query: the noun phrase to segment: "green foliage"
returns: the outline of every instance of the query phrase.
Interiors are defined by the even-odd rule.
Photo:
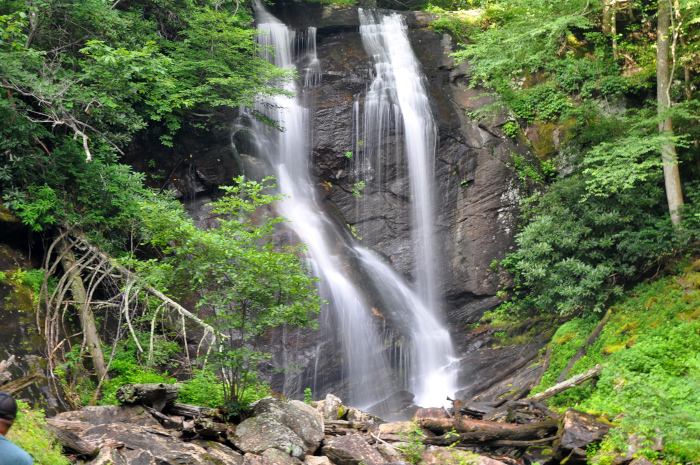
[[[146,354],[141,353],[133,339],[124,339],[118,343],[110,367],[110,371],[113,375],[108,382],[103,383],[101,390],[102,397],[99,402],[102,405],[114,405],[118,404],[116,397],[117,388],[127,384],[146,383],[160,383],[171,384],[176,382],[175,378],[169,376],[167,372],[161,373],[157,367],[166,365],[174,355],[182,349],[177,343],[166,340],[162,337],[156,337],[154,341],[153,360],[149,365]],[[149,347],[150,333],[137,331],[136,334],[142,347]],[[110,348],[104,348],[104,354],[110,354]],[[83,400],[83,405],[89,404],[89,397],[87,402]],[[93,392],[91,391],[87,393],[91,398]],[[74,367],[63,367],[70,369]],[[93,391],[95,386],[91,386]]]
[[[272,51],[257,44],[250,11],[238,2],[215,0],[188,0],[168,1],[134,0],[111,9],[111,3],[95,0],[76,2],[16,0],[0,4],[0,73],[3,77],[0,109],[0,188],[3,200],[33,231],[42,231],[61,223],[82,228],[114,253],[138,230],[139,203],[152,194],[143,188],[144,178],[116,158],[137,133],[146,129],[168,146],[185,125],[208,131],[222,124],[231,108],[252,107],[269,96],[289,93],[282,86],[293,73],[273,67],[262,56]]]
[[[249,387],[256,384],[256,366],[269,355],[259,349],[260,338],[270,329],[283,324],[316,327],[314,315],[319,309],[321,301],[315,288],[316,279],[301,258],[304,251],[303,246],[279,248],[272,242],[275,225],[285,220],[279,217],[269,217],[264,210],[274,202],[280,200],[280,196],[265,194],[264,190],[271,186],[268,177],[261,183],[246,181],[241,177],[235,180],[235,185],[224,187],[225,195],[213,204],[213,214],[218,216],[219,227],[203,231],[195,227],[191,219],[185,218],[181,209],[164,210],[158,203],[144,203],[142,213],[149,232],[148,242],[161,249],[167,258],[160,263],[150,262],[145,265],[149,274],[163,276],[171,289],[178,289],[183,295],[193,293],[199,295],[198,307],[211,309],[215,315],[212,324],[224,333],[238,335],[219,342],[218,349],[208,357],[223,374],[223,385],[226,401],[234,408],[242,407],[250,396]]]
[[[616,302],[611,318],[594,344],[589,347],[584,357],[574,365],[570,376],[583,372],[596,364],[605,363],[606,367],[595,386],[586,385],[571,389],[555,397],[554,404],[561,407],[576,406],[581,409],[608,414],[619,426],[613,429],[609,439],[597,453],[602,455],[614,450],[625,450],[627,435],[634,434],[650,440],[659,435],[664,438],[664,448],[658,457],[669,463],[693,461],[700,455],[700,442],[695,429],[700,419],[700,360],[698,356],[700,349],[700,274],[688,267],[678,275],[663,278],[651,284],[640,284]],[[540,392],[554,384],[558,375],[591,332],[597,321],[591,318],[577,318],[560,326],[552,341],[554,345],[549,369],[533,392]],[[651,459],[652,450],[648,449],[640,452]]]
[[[179,392],[179,401],[187,404],[215,408],[225,404],[224,392],[221,381],[217,375],[210,369],[201,370],[195,369],[192,373],[192,377],[180,385]]]
[[[311,389],[310,388],[306,388],[304,391],[304,402],[309,405],[312,405],[313,399],[313,394]]]
[[[345,153],[345,157],[349,159],[352,159],[353,153],[350,151],[349,151]]]
[[[360,182],[355,183],[352,189],[351,188],[351,192],[354,197],[361,198],[362,194],[361,193],[365,186],[365,182],[364,181],[360,181]]]
[[[421,453],[425,448],[422,442],[425,435],[416,422],[412,421],[410,425],[402,428],[398,435],[405,443],[396,447],[401,453],[403,458],[410,463],[416,465],[422,460]]]
[[[19,400],[17,418],[8,434],[7,438],[28,453],[34,460],[36,464],[45,465],[69,465],[68,459],[62,455],[62,447],[58,444],[53,436],[46,428],[46,422],[44,413],[39,410],[30,409],[28,405]]]
[[[502,126],[502,130],[507,137],[513,138],[517,137],[518,134],[520,129],[518,124],[513,121],[509,121]]]
[[[516,285],[511,299],[502,306],[501,312],[526,316],[543,312],[565,315],[579,312],[600,311],[613,296],[621,294],[624,284],[637,278],[652,267],[657,266],[684,249],[695,245],[700,230],[695,212],[699,205],[696,186],[688,183],[686,190],[690,201],[685,209],[684,227],[674,230],[668,217],[663,190],[654,183],[641,184],[633,191],[623,191],[607,197],[592,197],[584,202],[579,201],[587,192],[586,176],[571,176],[556,182],[545,194],[537,194],[523,207],[526,224],[517,235],[519,250],[507,256],[499,265],[514,274]]]

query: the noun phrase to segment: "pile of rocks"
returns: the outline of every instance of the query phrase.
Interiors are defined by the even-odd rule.
[[[342,404],[340,399],[330,394],[322,401],[308,405],[302,402],[268,397],[251,405],[251,416],[236,425],[225,422],[223,411],[175,403],[169,385],[136,385],[126,388],[118,397],[133,404],[118,406],[93,406],[57,415],[48,422],[64,444],[66,452],[92,465],[105,464],[131,465],[164,464],[259,465],[404,465],[405,452],[410,448],[414,460],[428,465],[452,463],[479,465],[528,465],[536,460],[542,464],[557,463],[568,456],[568,464],[585,463],[584,446],[601,439],[609,427],[596,419],[580,412],[568,411],[561,421],[540,418],[546,441],[508,444],[510,450],[520,453],[504,453],[504,449],[489,448],[488,433],[482,442],[462,442],[462,438],[479,432],[478,426],[488,425],[484,431],[519,428],[531,426],[504,423],[503,415],[496,421],[477,420],[455,415],[443,409],[419,409],[412,422],[385,422],[371,414]],[[168,396],[167,402],[153,393],[159,389]],[[498,455],[490,457],[485,454],[489,451]]]

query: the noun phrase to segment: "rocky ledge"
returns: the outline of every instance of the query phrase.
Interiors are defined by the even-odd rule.
[[[417,409],[412,421],[386,422],[373,415],[343,404],[340,399],[330,394],[322,401],[308,405],[304,402],[270,397],[259,400],[250,406],[249,417],[237,422],[227,422],[230,417],[224,408],[212,409],[176,403],[170,400],[154,400],[153,392],[164,391],[163,385],[134,385],[126,388],[134,404],[119,406],[92,406],[58,415],[49,420],[49,426],[64,445],[64,452],[85,465],[111,464],[128,465],[168,464],[255,465],[396,465],[410,463],[436,464],[453,463],[479,465],[579,464],[586,464],[585,448],[602,440],[610,427],[607,420],[570,409],[560,416],[535,401],[467,404],[455,400],[451,408]],[[631,462],[631,458],[621,457],[619,464]],[[147,394],[133,396],[134,391]]]

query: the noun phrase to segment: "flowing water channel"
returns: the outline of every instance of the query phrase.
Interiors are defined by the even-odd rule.
[[[396,152],[396,157],[407,157],[412,197],[411,207],[414,261],[417,292],[392,268],[356,241],[340,221],[327,213],[316,195],[310,172],[312,132],[308,119],[313,106],[305,96],[321,82],[322,71],[316,55],[316,30],[294,31],[265,10],[261,3],[256,2],[256,17],[260,44],[275,49],[265,57],[279,68],[298,68],[301,83],[287,83],[287,89],[296,93],[294,98],[278,96],[256,109],[282,125],[285,131],[272,130],[244,114],[237,122],[235,132],[252,134],[249,144],[268,165],[260,170],[276,176],[280,192],[288,197],[279,206],[280,213],[292,222],[288,224],[300,241],[307,245],[312,269],[321,280],[318,291],[328,302],[321,311],[320,330],[324,333],[318,351],[338,348],[342,354],[342,375],[348,384],[348,403],[364,408],[382,400],[398,389],[406,389],[416,394],[415,403],[422,406],[439,406],[454,390],[455,371],[452,366],[453,356],[449,334],[440,322],[434,258],[432,181],[437,131],[429,108],[420,68],[406,35],[406,26],[401,16],[360,9],[361,35],[366,49],[375,62],[375,77],[361,104],[356,104],[356,141],[356,163],[380,164],[379,156],[388,132],[401,132],[403,142]],[[377,299],[381,301],[381,309],[405,323],[398,328],[387,328],[372,316]],[[314,392],[324,387],[315,385]]]

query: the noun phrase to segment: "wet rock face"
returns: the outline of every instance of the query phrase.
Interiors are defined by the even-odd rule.
[[[565,412],[560,429],[560,438],[554,445],[554,452],[561,459],[569,457],[568,463],[576,464],[581,463],[582,465],[586,463],[586,456],[584,450],[589,444],[599,443],[610,430],[610,425],[597,419],[595,415],[570,409]]]
[[[467,64],[456,65],[449,55],[455,49],[450,37],[428,28],[432,15],[420,12],[400,12],[406,19],[413,48],[422,64],[431,107],[438,129],[434,192],[436,207],[436,262],[441,264],[439,280],[445,315],[459,353],[465,353],[470,343],[461,328],[480,319],[483,313],[500,303],[496,293],[505,283],[505,277],[489,269],[489,265],[514,249],[517,209],[523,187],[510,167],[512,151],[529,156],[525,142],[506,137],[500,129],[508,120],[501,114],[487,122],[468,119],[466,112],[482,108],[492,101],[479,89],[470,88]],[[295,28],[317,27],[317,50],[322,76],[320,85],[302,94],[308,108],[312,135],[310,168],[325,209],[339,221],[354,228],[363,245],[378,253],[409,280],[413,279],[411,224],[411,195],[405,158],[380,154],[385,171],[380,182],[367,185],[360,200],[351,191],[360,178],[346,154],[353,149],[355,129],[353,105],[362,99],[373,79],[373,60],[365,51],[359,31],[358,8],[291,2],[276,2],[270,12]],[[172,151],[155,150],[153,141],[143,139],[134,148],[153,157],[168,179],[156,182],[181,194],[190,213],[200,227],[210,226],[213,222],[204,205],[216,192],[216,186],[230,182],[230,178],[242,172],[264,171],[264,167],[252,168],[262,162],[242,153],[237,158],[231,148],[230,131],[222,130],[206,134],[192,134],[177,140]],[[340,359],[317,332],[291,329],[271,330],[269,349],[273,356],[269,367],[263,369],[273,388],[299,399],[305,387],[317,385],[321,396],[329,392],[345,393]],[[401,134],[391,134],[388,147],[397,147]],[[481,367],[472,364],[469,369],[469,380]],[[290,366],[298,367],[284,374],[272,372]],[[152,171],[142,158],[139,168],[148,173]],[[504,357],[518,358],[519,348]],[[501,357],[509,365],[515,361]],[[287,347],[278,347],[280,339]]]

